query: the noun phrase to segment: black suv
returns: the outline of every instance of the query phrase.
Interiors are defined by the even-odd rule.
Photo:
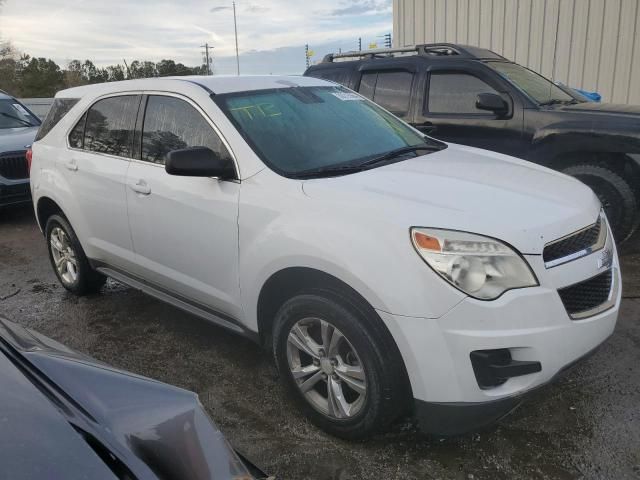
[[[640,106],[593,103],[571,89],[557,85],[540,75],[489,50],[468,46],[449,44],[431,44],[405,48],[373,50],[326,55],[322,62],[307,69],[305,75],[331,80],[357,91],[424,132],[443,140],[491,150],[538,163],[576,177],[591,187],[603,203],[616,237],[620,243],[631,235],[640,221]]]

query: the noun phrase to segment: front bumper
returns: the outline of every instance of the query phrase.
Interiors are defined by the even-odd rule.
[[[14,180],[6,179],[0,176],[0,207],[23,204],[31,202],[30,181],[29,179]]]
[[[596,348],[612,334],[617,320],[621,296],[620,270],[614,246],[610,235],[606,246],[612,253],[612,264],[603,268],[599,261],[601,251],[550,269],[545,268],[541,256],[526,256],[540,282],[540,286],[508,291],[493,302],[466,298],[438,319],[396,316],[385,312],[378,311],[397,343],[405,363],[416,403],[416,412],[422,428],[428,432],[446,435],[456,434],[475,429],[494,421],[518,406],[525,394],[549,382],[558,374]],[[611,306],[606,310],[583,319],[571,319],[558,293],[558,289],[580,282],[602,272],[605,268],[611,268],[614,282],[611,292]],[[507,350],[515,362],[539,363],[539,371],[513,377],[496,386],[481,386],[471,361],[471,351]]]

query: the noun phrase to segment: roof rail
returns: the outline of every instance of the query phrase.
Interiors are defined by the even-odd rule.
[[[334,54],[328,54],[323,58],[322,63],[332,63],[335,59],[348,58],[383,58],[393,56],[398,53],[413,53],[421,56],[440,57],[457,56],[467,58],[504,58],[499,55],[489,50],[476,47],[449,43],[436,43],[432,44],[422,44],[418,45],[394,48],[389,48],[373,49],[358,51],[352,51]]]

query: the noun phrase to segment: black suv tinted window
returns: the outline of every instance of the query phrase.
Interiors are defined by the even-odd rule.
[[[96,152],[125,157],[130,157],[133,137],[133,131],[139,103],[141,97],[134,95],[125,95],[106,98],[95,103],[88,111],[84,137],[84,149]]]
[[[375,102],[391,112],[399,116],[403,116],[407,114],[409,109],[411,89],[413,78],[413,74],[405,71],[385,71],[383,72],[367,72],[362,75],[359,89],[359,93]]]
[[[314,77],[332,81],[348,87],[349,79],[349,70],[340,68],[342,69],[319,69],[311,72],[310,74]]]
[[[492,87],[477,77],[469,74],[461,73],[432,73],[429,81],[428,111],[432,113],[479,114],[488,114],[487,112],[476,108],[476,98],[479,93],[498,93]]]
[[[41,125],[38,131],[34,141],[42,140],[55,126],[70,110],[79,100],[75,98],[56,98],[53,103],[44,121]]]
[[[220,138],[199,112],[186,101],[174,97],[164,96],[149,96],[144,121],[142,140],[142,160],[157,163],[164,164],[166,154],[173,150],[191,147],[207,147],[225,157],[230,157]]]

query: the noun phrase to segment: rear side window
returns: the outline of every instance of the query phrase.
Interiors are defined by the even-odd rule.
[[[94,104],[87,113],[86,124],[84,131],[84,139],[83,148],[90,151],[124,157],[130,157],[133,139],[134,128],[140,97],[136,95],[125,95],[102,99]]]
[[[349,79],[349,71],[346,69],[318,69],[310,72],[309,75],[313,77],[332,81],[348,87]]]
[[[413,80],[413,73],[402,71],[385,71],[381,72],[367,72],[362,75],[359,89],[359,93],[375,102],[384,108],[401,117],[408,113],[410,102],[411,88]]]
[[[84,141],[84,135],[87,113],[85,112],[80,119],[69,135],[69,145],[74,148],[82,149]]]
[[[154,163],[164,164],[166,154],[173,150],[195,147],[207,147],[216,152],[223,158],[230,158],[228,151],[217,134],[210,125],[196,109],[186,101],[174,97],[164,96],[149,96],[147,104],[143,126],[142,141],[142,160]]]
[[[499,93],[486,83],[477,77],[466,73],[432,73],[429,81],[428,112],[433,113],[476,114],[488,115],[487,112],[476,108],[476,98],[479,93]]]
[[[45,137],[71,109],[74,106],[78,103],[79,99],[75,98],[56,98],[53,103],[44,121],[41,125],[38,131],[34,141],[38,141]]]

